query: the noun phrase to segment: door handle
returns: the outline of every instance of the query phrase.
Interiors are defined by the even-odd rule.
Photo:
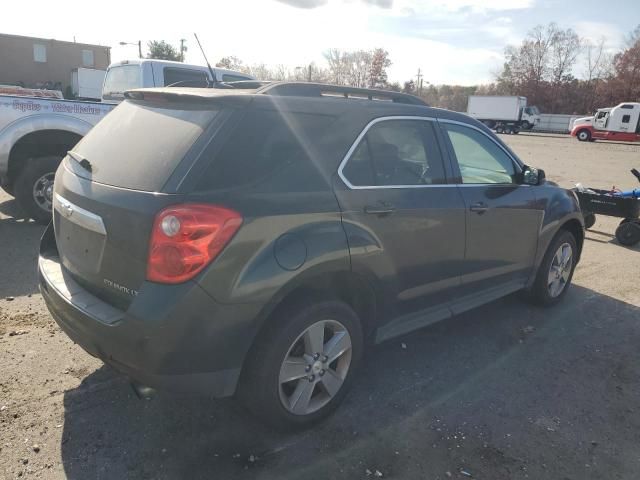
[[[364,208],[365,213],[370,214],[374,214],[381,215],[390,214],[395,212],[395,208],[391,205],[387,204],[378,204],[380,205],[366,206]]]
[[[486,212],[489,208],[486,204],[482,202],[478,202],[470,206],[470,210],[475,213],[482,214]]]

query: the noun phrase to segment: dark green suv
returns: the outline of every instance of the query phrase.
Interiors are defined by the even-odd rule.
[[[489,129],[467,116],[426,106],[416,96],[314,84],[275,83],[255,89],[158,89],[134,91],[71,150],[56,172],[53,221],[43,237],[39,265],[41,291],[54,318],[68,335],[90,353],[148,388],[191,390],[218,397],[236,395],[261,418],[282,426],[304,426],[325,416],[338,405],[355,376],[366,346],[400,335],[522,289],[543,304],[556,303],[567,291],[583,242],[583,223],[574,193],[545,182],[543,172],[526,166]]]

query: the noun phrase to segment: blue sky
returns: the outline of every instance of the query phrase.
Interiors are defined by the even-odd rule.
[[[120,41],[134,42],[138,40],[163,39],[177,45],[181,37],[188,40],[187,62],[204,63],[191,34],[197,32],[212,62],[226,55],[236,55],[248,63],[282,64],[291,68],[312,62],[323,63],[322,52],[329,48],[353,49],[382,47],[387,49],[393,62],[388,74],[391,80],[402,81],[409,79],[421,68],[427,81],[435,84],[444,83],[472,84],[490,81],[502,65],[504,47],[508,44],[518,44],[530,28],[554,21],[564,28],[573,27],[580,35],[593,41],[605,35],[610,52],[619,49],[625,36],[640,22],[640,0],[626,0],[569,2],[557,0],[275,0],[210,1],[205,4],[182,3],[180,8],[120,0],[111,0],[108,4],[78,0],[67,0],[55,7],[43,0],[31,0],[30,12],[47,12],[46,15],[28,15],[28,21],[16,22],[20,18],[27,19],[19,2],[5,2],[0,20],[0,32],[86,42],[112,46],[112,59],[118,60],[137,56],[136,47],[119,46]],[[581,74],[579,64],[575,73]]]

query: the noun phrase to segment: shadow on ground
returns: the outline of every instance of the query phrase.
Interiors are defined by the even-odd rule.
[[[367,357],[358,382],[342,406],[331,418],[306,432],[287,434],[270,431],[247,415],[233,400],[216,401],[199,398],[162,395],[150,401],[137,400],[125,380],[105,366],[87,377],[77,389],[66,392],[62,458],[68,479],[107,478],[153,479],[374,478],[376,469],[386,478],[419,479],[449,478],[445,472],[452,472],[453,478],[462,478],[461,469],[479,478],[504,479],[535,478],[635,478],[640,440],[640,411],[636,405],[640,389],[640,360],[638,320],[640,308],[574,285],[562,304],[550,309],[531,307],[513,296],[374,348]]]
[[[22,217],[13,198],[0,203],[0,246],[1,250],[0,257],[0,299],[10,296],[18,297],[38,292],[36,270],[40,237],[44,231],[44,227]]]

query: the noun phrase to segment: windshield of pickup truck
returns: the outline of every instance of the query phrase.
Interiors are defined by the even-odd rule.
[[[128,90],[142,87],[141,76],[141,70],[139,65],[122,65],[110,67],[106,75],[103,88],[103,99],[108,100],[121,100],[123,97],[123,93]]]
[[[128,101],[124,101],[92,129],[73,150],[91,165],[91,169],[74,168],[75,174],[99,183],[143,191],[160,191],[163,186],[193,144],[219,111],[173,108],[160,108]]]

